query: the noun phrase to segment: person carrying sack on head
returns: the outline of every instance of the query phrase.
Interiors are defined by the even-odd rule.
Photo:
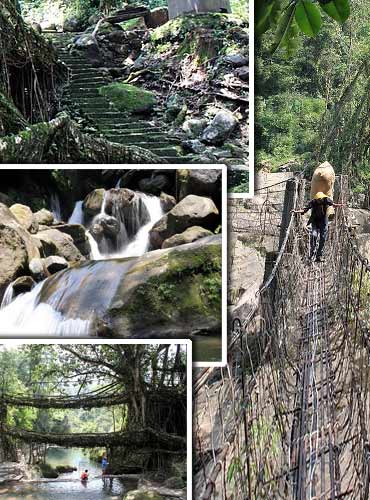
[[[307,225],[311,225],[310,252],[310,259],[314,259],[318,237],[319,241],[315,262],[322,262],[322,257],[325,243],[327,238],[329,221],[328,214],[330,207],[340,207],[344,204],[335,204],[331,198],[330,198],[322,192],[318,192],[305,208],[297,210],[292,210],[292,213],[304,214],[310,210],[311,210],[311,215]]]

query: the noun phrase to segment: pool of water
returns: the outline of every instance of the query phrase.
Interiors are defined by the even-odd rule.
[[[193,339],[193,357],[194,361],[213,362],[220,362],[222,355],[222,343],[220,335],[214,336],[208,336],[196,335]]]
[[[27,500],[64,500],[73,498],[86,500],[115,499],[121,499],[123,494],[128,491],[137,487],[136,482],[124,482],[115,478],[110,486],[109,481],[104,484],[101,477],[101,470],[98,464],[93,462],[84,454],[82,449],[76,449],[50,448],[47,453],[47,463],[54,467],[58,465],[66,465],[76,467],[77,471],[71,473],[61,474],[58,479],[63,479],[63,481],[50,482],[46,483],[16,483],[13,485],[0,487],[0,499],[9,500],[21,498]],[[79,480],[81,472],[86,469],[89,471],[89,480],[84,483]]]

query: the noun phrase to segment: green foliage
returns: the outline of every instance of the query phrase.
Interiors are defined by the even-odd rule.
[[[296,40],[299,31],[308,36],[314,36],[318,34],[322,25],[322,12],[326,16],[334,20],[338,23],[342,24],[347,20],[350,15],[350,5],[349,0],[332,0],[328,3],[324,1],[317,3],[311,0],[293,0],[292,2],[277,0],[259,0],[256,5],[255,18],[255,30],[257,35],[261,35],[269,31],[273,31],[274,35],[274,41],[271,47],[272,54],[283,46],[290,55],[297,45]]]

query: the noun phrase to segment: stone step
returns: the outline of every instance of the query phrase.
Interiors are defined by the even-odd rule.
[[[72,75],[71,78],[71,84],[91,83],[98,83],[105,82],[105,81],[104,77],[96,75],[86,76],[76,75]]]
[[[98,111],[96,112],[92,112],[91,115],[95,116],[95,119],[100,121],[99,122],[101,123],[103,117],[104,118],[111,120],[114,122],[118,123],[122,118],[122,116],[120,112],[116,111],[112,111],[102,112]]]
[[[152,133],[148,131],[148,132],[144,134],[128,133],[120,135],[112,135],[104,134],[110,141],[124,143],[142,143],[140,144],[147,143],[157,143],[161,142],[163,145],[163,140],[168,144],[170,143],[166,141],[166,136],[160,134]]]
[[[106,127],[99,126],[99,129],[105,134],[111,135],[118,134],[121,132],[130,131],[133,133],[144,133],[149,130],[152,132],[161,133],[163,129],[160,127],[131,123],[127,123],[123,124],[119,124],[113,128],[112,126]]]

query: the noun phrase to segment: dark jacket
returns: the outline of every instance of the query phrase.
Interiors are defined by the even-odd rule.
[[[327,224],[328,222],[327,210],[329,206],[333,206],[334,204],[333,200],[327,197],[324,198],[311,200],[307,206],[303,209],[303,213],[305,213],[309,210],[311,210],[311,215],[308,224],[313,224],[319,226]]]

